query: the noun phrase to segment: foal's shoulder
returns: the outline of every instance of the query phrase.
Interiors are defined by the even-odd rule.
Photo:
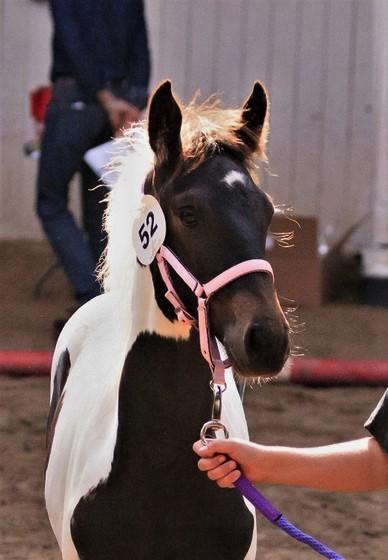
[[[99,340],[106,339],[111,331],[111,324],[114,320],[112,310],[115,306],[112,303],[113,296],[109,294],[103,294],[94,298],[79,308],[68,320],[59,336],[54,353],[52,365],[52,375],[54,375],[58,365],[64,353],[68,353],[70,363],[73,364],[87,345],[97,345]]]

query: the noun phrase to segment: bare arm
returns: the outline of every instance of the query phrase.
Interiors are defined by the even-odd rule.
[[[194,450],[201,458],[198,463],[199,469],[207,472],[208,477],[222,487],[231,487],[241,474],[237,467],[238,463],[246,477],[253,482],[265,482],[271,484],[281,484],[336,491],[364,491],[388,488],[388,454],[384,453],[375,439],[368,437],[357,440],[331,445],[312,448],[296,448],[276,446],[267,446],[236,440],[212,440],[207,448],[199,442],[194,443]]]

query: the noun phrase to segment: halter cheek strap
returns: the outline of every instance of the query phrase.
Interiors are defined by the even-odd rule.
[[[224,370],[230,366],[229,360],[222,360],[215,336],[210,332],[208,316],[208,302],[214,294],[226,285],[240,277],[255,272],[263,272],[269,274],[273,280],[273,271],[269,262],[262,259],[255,259],[244,261],[224,271],[205,284],[201,284],[187,269],[170,249],[163,245],[156,256],[157,261],[162,278],[167,288],[166,298],[173,306],[178,319],[182,322],[189,325],[198,326],[201,352],[212,372],[214,385],[225,386]],[[173,285],[169,270],[169,265],[197,297],[198,307],[198,321],[186,310]]]

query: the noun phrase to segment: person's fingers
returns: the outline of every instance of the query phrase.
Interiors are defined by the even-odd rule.
[[[201,457],[210,457],[218,453],[228,454],[232,453],[235,448],[235,445],[233,441],[225,439],[215,439],[213,440],[209,440],[207,445],[205,445],[200,441],[195,442],[193,446],[193,450]]]
[[[216,481],[219,487],[224,488],[233,488],[235,487],[235,483],[241,476],[241,472],[238,470],[233,470],[232,472],[223,478],[220,479]]]
[[[193,444],[193,449],[195,453],[202,457],[210,457],[214,456],[215,452],[214,450],[211,450],[209,446],[204,445],[202,441],[200,440]]]
[[[138,122],[140,117],[140,110],[123,99],[112,97],[108,101],[103,103],[103,106],[107,112],[110,122],[115,133],[117,133],[119,129],[124,129],[128,127],[132,124]]]
[[[128,126],[128,125],[139,121],[140,112],[135,108],[133,107],[128,107],[122,114],[122,120],[123,124]]]
[[[129,111],[128,111],[132,118],[138,120],[138,119],[140,115],[140,111],[137,107],[133,106],[130,106],[130,107]]]
[[[233,471],[237,469],[237,465],[235,461],[230,460],[223,463],[223,464],[212,469],[207,472],[207,475],[209,479],[215,481],[223,479]]]
[[[225,462],[226,458],[222,455],[217,455],[217,456],[210,458],[203,458],[198,461],[198,466],[199,470],[204,471],[208,471],[212,469],[214,469],[220,465]]]
[[[202,441],[198,441],[193,444],[193,450],[201,457],[198,462],[198,467],[200,471],[206,472],[209,479],[216,482],[220,488],[233,488],[235,483],[241,477],[241,472],[238,468],[236,461],[225,456],[223,453],[227,454],[233,452],[235,446],[233,441],[218,439],[216,440],[209,440],[208,445],[204,445]]]

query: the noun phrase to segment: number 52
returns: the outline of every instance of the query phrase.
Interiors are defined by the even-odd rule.
[[[138,232],[140,240],[142,244],[143,249],[147,249],[149,245],[151,239],[154,235],[158,228],[158,226],[155,222],[154,212],[149,212],[146,217],[145,223],[143,223]]]

